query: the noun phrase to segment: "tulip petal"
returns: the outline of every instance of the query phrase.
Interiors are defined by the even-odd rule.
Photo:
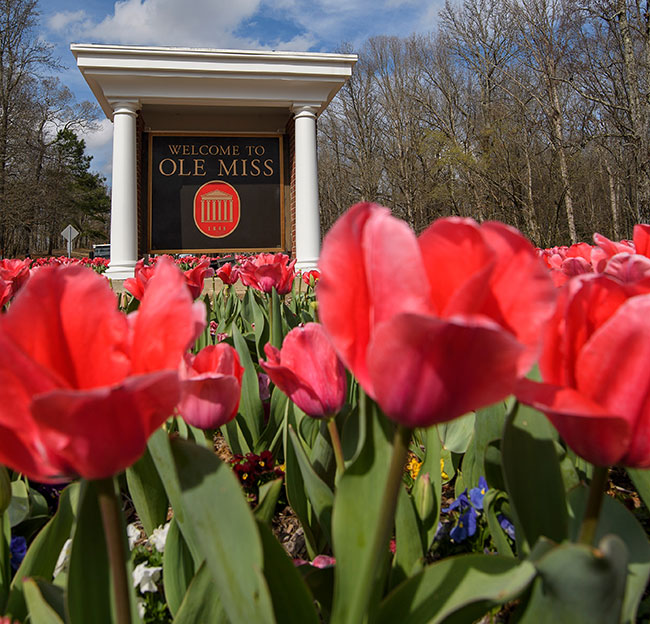
[[[205,375],[181,381],[182,398],[177,408],[186,422],[202,429],[216,428],[227,423],[236,416],[239,404],[241,392],[240,382],[233,375]]]
[[[0,423],[0,438],[3,442],[0,446],[0,464],[5,465],[14,470],[25,474],[31,479],[45,483],[66,481],[69,477],[59,475],[57,469],[48,462],[47,457],[43,455],[39,437],[30,436],[28,429],[14,431],[14,428],[5,427]]]
[[[133,321],[133,336],[132,357],[134,373],[142,373],[165,369],[177,369],[185,352],[204,328],[206,314],[205,305],[200,301],[194,303],[183,275],[170,259],[163,257],[156,264],[155,273],[149,281],[141,305]]]
[[[650,258],[650,225],[646,224],[638,224],[634,226],[633,235],[633,239],[636,253]]]
[[[118,311],[116,297],[105,279],[87,268],[79,266],[39,268],[15,298],[9,310],[2,319],[2,329],[22,351],[59,378],[59,385],[83,389],[101,385],[110,385],[123,379],[131,370],[127,352],[128,326],[125,316]],[[80,313],[80,302],[93,302]]]
[[[516,393],[518,400],[546,414],[565,442],[579,455],[595,465],[607,466],[615,464],[621,460],[629,444],[632,432],[629,422],[573,389],[535,382],[524,379],[517,383]]]
[[[117,473],[134,463],[143,453],[149,436],[161,425],[172,412],[179,399],[179,383],[176,371],[162,371],[156,373],[131,377],[119,386],[98,388],[86,391],[58,390],[34,397],[32,405],[32,414],[41,434],[50,463],[62,474],[72,477],[79,475],[87,479],[105,478]]]
[[[401,311],[429,311],[431,307],[428,282],[421,260],[416,237],[406,224],[392,217],[387,209],[371,203],[362,203],[354,206],[334,224],[324,242],[319,264],[321,276],[316,288],[320,319],[331,338],[338,354],[369,394],[373,395],[366,364],[366,351],[374,327],[379,321]]]
[[[603,324],[595,331],[579,354],[576,364],[577,372],[576,376],[577,390],[611,412],[628,421],[633,432],[628,458],[626,465],[650,464],[650,439],[646,433],[650,425],[650,375],[647,370],[650,359],[650,294],[630,298]]]
[[[410,314],[402,314],[379,326],[368,351],[369,370],[378,403],[390,418],[410,427],[424,427],[456,418],[469,411],[492,403],[509,395],[514,388],[517,371],[517,361],[524,349],[509,333],[501,330],[497,325],[478,319],[452,319],[447,321]]]
[[[488,292],[488,280],[494,264],[494,254],[485,243],[475,220],[452,217],[437,220],[422,233],[418,240],[429,281],[432,286],[432,298],[439,316],[450,316],[457,313],[471,313],[479,311]]]

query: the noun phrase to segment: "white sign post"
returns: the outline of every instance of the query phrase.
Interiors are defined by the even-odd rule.
[[[72,245],[72,241],[80,234],[72,225],[68,225],[61,233],[61,234],[67,243],[67,255],[69,259],[71,257]]]

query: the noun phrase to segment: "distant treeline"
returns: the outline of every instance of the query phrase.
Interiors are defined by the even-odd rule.
[[[595,230],[617,240],[631,236],[632,225],[650,219],[650,2],[635,0],[467,0],[447,3],[439,15],[437,30],[425,36],[372,38],[361,48],[353,76],[318,121],[321,205],[324,230],[351,204],[363,200],[381,202],[419,231],[441,215],[461,215],[483,220],[497,219],[518,227],[540,247],[589,239]]]
[[[77,104],[70,90],[53,75],[60,66],[50,46],[39,37],[37,0],[0,0],[0,257],[49,253],[63,245],[60,232],[70,223],[81,233],[75,243],[84,246],[106,240],[110,205],[104,178],[90,171],[90,157],[86,155],[84,142],[76,134],[93,124],[97,114],[94,106],[87,102]]]

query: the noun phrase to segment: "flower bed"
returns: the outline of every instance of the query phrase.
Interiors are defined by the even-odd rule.
[[[594,243],[539,251],[508,225],[453,218],[437,220],[418,237],[384,207],[361,203],[342,216],[325,238],[318,270],[299,275],[284,253],[240,257],[213,269],[208,258],[141,260],[119,300],[107,280],[77,263],[0,260],[0,378],[5,397],[0,412],[0,498],[0,612],[7,622],[221,622],[316,623],[471,622],[484,617],[525,621],[634,622],[649,611],[643,596],[650,572],[647,502],[650,498],[649,375],[650,226],[635,226],[633,241],[614,242],[595,234]],[[225,286],[204,295],[204,282],[215,275]],[[233,289],[240,281],[247,287],[241,297]]]

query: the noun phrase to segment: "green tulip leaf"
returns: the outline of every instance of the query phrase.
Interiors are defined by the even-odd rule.
[[[557,434],[545,416],[529,407],[516,403],[507,420],[501,445],[504,476],[516,528],[518,552],[523,555],[543,536],[558,542],[565,540],[568,534],[568,515],[564,484],[555,445]]]
[[[91,621],[95,624],[112,624],[111,580],[109,570],[109,563],[98,500],[95,488],[89,482],[82,482],[79,510],[73,534],[70,554],[66,595],[66,609],[70,624],[86,624]]]
[[[263,484],[259,488],[259,501],[257,506],[254,511],[255,516],[257,520],[263,523],[270,524],[274,516],[276,507],[282,489],[283,479],[278,478]]]
[[[179,609],[190,583],[194,576],[194,566],[192,556],[180,530],[175,517],[173,517],[168,530],[163,557],[163,580],[166,601],[172,615],[176,614]]]
[[[474,434],[475,418],[474,411],[446,423],[437,424],[437,428],[443,447],[451,452],[460,453],[465,453]]]
[[[64,624],[65,620],[65,605],[63,588],[47,583],[42,580],[26,579],[23,586],[25,598],[29,613],[30,624]]]
[[[430,565],[398,586],[381,603],[375,624],[433,624],[445,621],[464,622],[473,622],[490,609],[515,599],[530,585],[536,574],[535,567],[529,562],[519,562],[515,559],[493,555],[469,554],[445,559]]]
[[[334,497],[332,492],[328,485],[317,475],[310,463],[299,439],[293,428],[289,425],[289,434],[302,476],[306,493],[317,517],[320,526],[331,544],[331,517]]]
[[[259,395],[259,384],[257,374],[247,343],[237,328],[233,325],[233,341],[244,370],[239,411],[241,418],[240,426],[246,439],[248,448],[252,449],[260,436],[264,426],[264,410]]]
[[[147,536],[151,536],[154,529],[165,523],[169,504],[165,490],[149,450],[145,450],[143,456],[134,464],[126,470],[126,478],[130,494],[137,513]]]
[[[319,620],[314,605],[314,600],[300,574],[279,543],[267,525],[258,521],[258,526],[264,554],[264,573],[269,589],[277,622],[284,624],[318,624]]]
[[[416,511],[418,515],[424,542],[424,551],[427,551],[433,542],[437,528],[439,519],[442,488],[442,478],[441,461],[442,453],[441,442],[436,427],[429,427],[425,432],[424,444],[426,453],[413,488],[413,494]]]
[[[637,621],[636,614],[650,577],[650,545],[645,531],[631,512],[620,502],[608,496],[604,496],[595,538],[597,543],[609,535],[615,535],[622,539],[626,546],[628,554],[627,575],[621,621],[625,624],[633,624]],[[579,487],[569,495],[569,501],[572,511],[570,530],[570,535],[574,540],[578,534],[586,505],[588,491],[587,487]]]
[[[615,624],[619,622],[625,587],[627,560],[628,555],[626,546],[618,536],[608,535],[600,542],[597,550],[582,544],[566,542],[556,545],[541,542],[531,555],[538,574],[530,597],[519,610],[517,621],[523,624],[573,624],[577,623],[602,624]]]
[[[354,463],[348,466],[338,483],[332,518],[333,550],[336,560],[334,597],[331,620],[333,624],[359,624],[355,612],[364,612],[368,606],[357,603],[360,589],[371,578],[377,577],[376,590],[384,586],[381,577],[385,574],[388,555],[388,544],[386,544],[386,560],[380,570],[374,568],[372,546],[379,529],[379,512],[387,479],[392,447],[393,427],[380,412],[376,405],[368,399],[360,409],[362,418],[366,418],[366,439],[363,449]]]
[[[172,453],[168,434],[161,427],[149,438],[148,449],[165,490],[169,501],[174,511],[174,518],[177,523],[192,556],[196,569],[204,559],[202,543],[194,533],[188,519],[181,495],[181,489]]]
[[[627,468],[627,472],[635,487],[639,495],[645,504],[646,508],[650,510],[650,470],[644,469],[637,469]]]
[[[5,612],[21,622],[27,618],[27,609],[25,601],[23,579],[27,577],[41,577],[45,579],[51,579],[58,559],[66,540],[70,537],[78,503],[80,486],[77,482],[67,487],[61,494],[57,511],[32,542],[12,582]]]
[[[220,461],[215,454],[204,448],[180,439],[174,439],[171,445],[181,489],[182,502],[194,535],[200,536],[202,548],[206,561],[220,594],[228,597],[223,606],[230,620],[234,622],[255,622],[261,624],[270,624],[274,622],[271,599],[262,574],[263,562],[262,546],[254,519],[235,476],[227,465]]]
[[[11,482],[11,500],[7,511],[8,513],[11,527],[15,527],[28,517],[30,509],[28,491],[24,482],[21,479]]]
[[[404,487],[400,487],[395,520],[395,526],[396,548],[390,578],[390,586],[394,587],[405,580],[413,573],[416,566],[420,567],[425,553],[418,521],[418,517],[413,499],[409,495]]]
[[[222,603],[219,592],[215,591],[215,582],[205,561],[203,562],[191,582],[180,606],[174,617],[174,624],[230,624]]]

